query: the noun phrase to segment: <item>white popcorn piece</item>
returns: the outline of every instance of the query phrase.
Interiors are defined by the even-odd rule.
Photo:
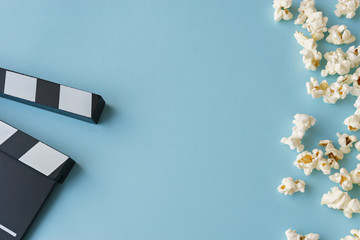
[[[353,83],[353,75],[349,74],[345,75],[343,75],[338,77],[337,80],[337,82],[341,83],[345,83],[348,84],[348,85]]]
[[[359,97],[360,95],[360,68],[357,68],[353,75],[347,75],[351,80],[353,84],[353,85],[350,89],[350,93],[354,96],[355,96]]]
[[[337,133],[338,141],[341,147],[340,148],[341,151],[346,154],[350,152],[353,145],[357,140],[357,137],[353,135],[343,134]]]
[[[316,162],[315,157],[311,152],[305,151],[297,155],[294,165],[299,169],[303,169],[304,170],[304,174],[308,176],[309,175],[311,174],[313,170],[317,167],[317,160]]]
[[[350,172],[350,176],[353,184],[357,184],[360,185],[360,164],[358,164],[356,169],[355,169]]]
[[[343,159],[343,152],[335,148],[331,141],[329,140],[321,140],[319,143],[319,145],[325,147],[325,154],[328,158],[330,162],[331,167],[335,169],[338,169],[339,167],[338,161]]]
[[[320,64],[320,60],[322,59],[322,55],[321,52],[317,51],[317,45],[314,39],[310,39],[303,34],[303,33],[296,31],[294,35],[299,45],[300,45],[304,48],[299,52],[303,57],[303,62],[305,65],[305,69],[315,71]]]
[[[292,0],[274,0],[273,2],[273,6],[275,10],[274,15],[274,20],[277,22],[283,19],[284,20],[289,20],[293,18],[293,16],[289,9],[290,8],[292,4]]]
[[[352,214],[355,213],[360,213],[360,201],[357,199],[351,199],[347,192],[343,192],[336,187],[334,187],[326,194],[324,194],[321,200],[321,205],[326,205],[330,208],[331,208],[344,211],[344,215],[348,218],[352,218]]]
[[[307,19],[303,25],[303,28],[306,28],[310,33],[313,39],[316,41],[320,40],[324,38],[324,33],[327,32],[327,27],[326,27],[328,19],[327,17],[323,17],[323,13],[321,12],[312,12],[314,13],[310,13]]]
[[[348,191],[352,190],[353,188],[353,183],[350,175],[346,169],[345,168],[341,168],[340,171],[340,173],[336,173],[332,175],[329,176],[329,179],[334,182],[337,183],[339,183],[343,190]]]
[[[340,16],[346,15],[346,18],[352,18],[355,16],[357,8],[359,8],[359,0],[338,0],[338,4],[336,5],[336,9],[334,12],[337,17],[342,17]]]
[[[319,98],[325,95],[326,91],[327,90],[329,86],[326,80],[324,80],[319,84],[316,78],[311,77],[309,82],[306,83],[307,93],[308,94],[312,96],[312,98]]]
[[[333,159],[327,159],[323,157],[323,153],[320,149],[315,149],[311,152],[305,151],[298,154],[296,160],[294,161],[294,165],[299,169],[303,169],[306,176],[310,175],[314,169],[321,170],[325,175],[329,175],[331,173],[331,169],[334,168],[338,168],[339,166],[337,162]]]
[[[340,99],[345,99],[346,97],[349,93],[351,89],[351,88],[347,83],[343,83],[339,81],[332,83],[329,87],[329,85],[326,80],[324,80],[319,84],[317,80],[316,79],[312,77],[309,82],[306,83],[306,89],[308,94],[312,96],[312,98],[316,98],[323,97],[324,102],[334,104]]]
[[[350,116],[344,120],[344,124],[348,127],[348,130],[356,132],[357,131],[360,129],[360,115],[355,114]]]
[[[287,138],[285,137],[281,139],[281,143],[289,145],[289,146],[291,150],[295,149],[299,152],[303,151],[304,147],[304,145],[302,145],[301,141],[305,133],[309,128],[315,124],[316,120],[316,119],[311,116],[304,114],[296,114],[293,121],[292,121],[295,125],[292,129],[292,134],[291,136]]]
[[[360,64],[360,47],[359,45],[356,49],[355,46],[351,46],[346,52],[346,57],[351,63],[351,68],[354,68],[359,66]]]
[[[357,141],[354,145],[357,151],[360,151],[360,140],[358,143]]]
[[[327,38],[326,37],[326,41],[335,45],[349,44],[355,41],[356,39],[347,28],[347,26],[343,25],[334,25],[328,29],[329,34]]]
[[[331,75],[337,74],[342,75],[348,74],[350,71],[352,65],[351,61],[347,59],[347,54],[340,48],[339,48],[334,51],[325,53],[324,57],[328,61],[325,67],[326,68],[321,71],[321,76],[325,77],[330,74]]]
[[[298,10],[299,12],[299,14],[296,20],[295,19],[295,24],[296,24],[300,25],[305,23],[305,22],[308,18],[310,14],[315,12],[317,11],[315,7],[315,0],[303,0],[300,4],[300,6]]]
[[[278,192],[287,195],[291,195],[296,192],[300,192],[304,193],[305,191],[305,182],[302,180],[296,180],[294,181],[292,177],[288,177],[283,179],[281,184],[282,185],[278,186]]]
[[[360,230],[353,229],[352,231],[351,229],[351,234],[354,236],[351,236],[349,235],[344,238],[341,238],[341,240],[360,240]]]
[[[343,84],[338,82],[334,82],[326,89],[325,94],[323,97],[323,101],[326,103],[334,104],[340,99],[345,99],[348,94],[350,91],[350,87],[347,83]]]
[[[300,234],[296,233],[296,231],[291,229],[289,229],[285,232],[287,239],[288,240],[318,240],[319,238],[319,234],[310,233],[304,236]]]

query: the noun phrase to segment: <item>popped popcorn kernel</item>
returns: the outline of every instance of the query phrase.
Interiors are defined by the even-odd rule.
[[[342,75],[348,74],[350,71],[352,65],[351,61],[347,59],[347,54],[340,48],[339,48],[334,51],[325,53],[324,58],[328,61],[325,67],[326,68],[321,71],[321,76],[325,77],[330,74],[331,75],[337,74]]]
[[[315,0],[304,0],[300,3],[300,7],[298,8],[299,14],[296,20],[295,19],[295,24],[300,24],[300,25],[305,23],[305,22],[308,18],[310,14],[315,12],[317,11],[315,7]]]
[[[305,191],[305,182],[302,180],[296,180],[294,181],[292,177],[290,177],[282,179],[282,181],[281,185],[278,186],[278,192],[287,195],[291,195],[296,192],[300,192],[304,193]]]
[[[305,151],[297,155],[294,165],[299,169],[303,169],[304,170],[304,174],[308,176],[309,175],[311,174],[313,170],[317,167],[317,160],[316,162],[315,157],[311,152]]]
[[[321,52],[317,51],[317,45],[314,39],[310,39],[303,34],[303,33],[296,31],[294,35],[294,36],[298,43],[300,45],[304,48],[298,52],[302,55],[303,55],[303,62],[305,65],[305,69],[315,71],[320,64],[320,60],[322,59],[322,55]]]
[[[360,213],[360,203],[358,199],[351,199],[347,192],[343,192],[336,187],[334,187],[326,194],[324,194],[321,200],[321,205],[326,205],[330,208],[331,208],[344,211],[344,215],[348,218],[352,218],[352,214],[355,213]]]
[[[321,140],[319,143],[319,145],[325,147],[325,155],[331,160],[333,160],[332,163],[334,167],[334,169],[338,169],[339,168],[338,161],[343,159],[343,152],[335,148],[333,144],[332,145],[332,141],[328,140]]]
[[[346,15],[346,18],[352,18],[355,16],[357,8],[359,8],[359,0],[338,0],[338,4],[336,4],[336,9],[334,12],[337,17],[342,17],[340,16]]]
[[[295,149],[299,152],[303,151],[304,147],[304,145],[302,145],[301,141],[305,133],[309,128],[315,124],[316,120],[316,119],[311,116],[304,114],[296,114],[293,121],[292,121],[295,125],[292,129],[292,135],[289,137],[285,137],[281,139],[281,143],[283,143],[289,146],[291,150]]]
[[[360,185],[360,164],[358,164],[356,169],[355,169],[350,172],[350,176],[353,184],[357,184]]]
[[[288,240],[318,240],[319,238],[319,234],[310,233],[304,236],[300,234],[296,233],[296,231],[291,229],[289,229],[285,232],[287,239]]]
[[[293,18],[293,16],[289,9],[290,8],[292,4],[292,0],[274,0],[273,2],[273,6],[275,10],[274,15],[274,20],[277,22],[283,19],[284,20],[289,20]]]
[[[327,27],[326,27],[328,19],[327,17],[323,17],[323,13],[321,12],[312,12],[314,13],[310,13],[307,19],[303,25],[303,28],[306,28],[310,33],[312,37],[315,41],[322,40],[320,39],[324,38],[324,33],[327,32]]]
[[[352,190],[353,188],[353,183],[350,175],[346,169],[345,168],[341,168],[340,171],[340,173],[336,173],[332,175],[329,176],[329,179],[334,182],[337,183],[339,183],[343,190],[348,191]]]
[[[356,39],[347,28],[347,26],[343,25],[334,25],[328,29],[329,34],[327,38],[326,37],[326,41],[335,45],[349,44],[355,41]]]
[[[344,134],[337,133],[338,141],[341,147],[340,146],[340,151],[341,151],[346,154],[350,152],[353,145],[357,140],[356,136],[352,135]]]
[[[355,229],[351,230],[351,234],[354,236],[351,236],[349,235],[344,238],[341,238],[341,240],[360,240],[360,230],[356,230]]]
[[[346,57],[351,63],[351,68],[354,68],[359,66],[360,64],[360,46],[359,46],[355,48],[355,46],[351,46],[346,52]]]

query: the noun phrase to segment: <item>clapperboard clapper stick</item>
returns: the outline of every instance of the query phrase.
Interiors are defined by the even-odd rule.
[[[0,120],[0,240],[21,240],[43,205],[56,184],[63,182],[75,163],[72,159],[47,145]]]
[[[105,105],[104,99],[99,95],[69,87],[41,79],[12,71],[6,69],[0,68],[0,96],[28,104],[82,120],[94,123],[98,123],[101,114]]]

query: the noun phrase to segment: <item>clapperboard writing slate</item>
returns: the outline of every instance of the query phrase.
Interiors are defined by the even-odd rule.
[[[98,123],[101,114],[105,105],[105,101],[100,95],[80,90],[48,81],[42,79],[19,73],[2,68],[0,68],[0,96],[28,104],[82,120],[94,123]]]
[[[0,240],[21,240],[38,213],[49,195],[56,184],[63,182],[75,163],[72,159],[47,145],[0,120]]]

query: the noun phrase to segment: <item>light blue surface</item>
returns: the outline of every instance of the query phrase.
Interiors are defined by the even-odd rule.
[[[317,123],[303,139],[309,150],[315,147],[318,141],[325,138],[336,139],[336,132],[347,132],[342,120],[354,112],[353,104],[355,98],[351,97],[335,105],[329,105],[306,95],[305,83],[312,76],[321,79],[319,72],[306,71],[298,52],[301,48],[293,38],[294,30],[302,30],[291,21],[278,23],[273,22],[272,1],[259,0],[255,1],[132,0],[126,1],[7,1],[1,1],[0,28],[0,66],[89,91],[101,94],[108,103],[99,125],[94,125],[0,98],[1,119],[32,135],[67,154],[78,163],[65,183],[57,188],[28,234],[27,239],[44,240],[119,240],[191,240],[286,239],[284,233],[287,228],[293,228],[302,233],[315,232],[320,234],[322,239],[338,239],[347,235],[352,228],[359,228],[359,215],[347,220],[342,213],[320,205],[321,195],[337,185],[318,172],[308,177],[292,165],[297,153],[280,143],[281,137],[290,135],[293,115],[297,113],[307,113],[317,118]],[[329,25],[345,23],[360,40],[359,13],[354,20],[337,19],[333,13],[337,0],[317,0],[317,8],[329,16]],[[306,193],[286,197],[276,192],[282,177],[303,178],[308,183]],[[356,166],[355,150],[342,163],[350,170]],[[321,40],[318,48],[323,52],[336,48]],[[358,186],[350,195],[360,197]],[[299,0],[291,10],[295,13]]]

